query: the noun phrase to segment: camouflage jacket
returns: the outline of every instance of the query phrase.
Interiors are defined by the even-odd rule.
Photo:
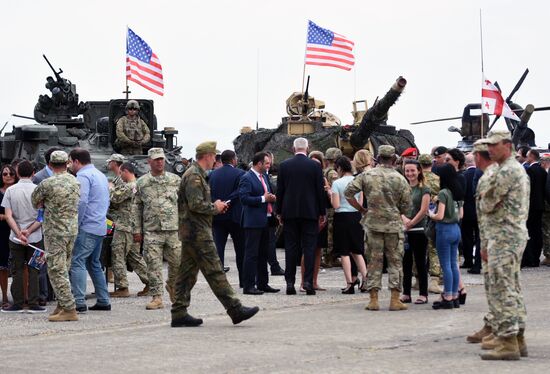
[[[78,234],[78,205],[80,198],[80,184],[74,176],[64,171],[63,173],[55,174],[41,182],[32,193],[32,203],[35,208],[44,207],[44,221],[42,225],[45,236],[70,236]]]
[[[391,167],[379,166],[364,172],[354,179],[347,187],[345,191],[345,197],[349,199],[353,198],[355,194],[362,192],[368,204],[368,211],[366,215],[366,225],[368,230],[379,232],[394,233],[403,232],[403,224],[401,218],[401,214],[408,214],[412,205],[411,196],[411,189],[406,179]]]
[[[110,211],[114,212],[113,217],[115,224],[116,230],[133,233],[135,224],[135,219],[132,213],[133,205],[133,198],[137,190],[136,181],[125,183],[124,182],[115,184],[110,190],[110,200],[111,202]]]
[[[430,171],[423,171],[424,178],[426,186],[430,188],[430,195],[432,200],[436,197],[438,196],[440,189],[440,180],[439,176],[434,173]]]
[[[518,250],[516,245],[526,241],[528,236],[527,232],[526,223],[529,208],[530,182],[523,166],[517,162],[513,156],[511,156],[501,164],[494,169],[492,177],[488,180],[488,186],[479,192],[479,212],[483,217],[485,231],[488,238],[498,240],[508,244],[510,249],[514,251]],[[506,250],[508,246],[502,246],[501,250]]]
[[[150,131],[148,126],[141,118],[137,117],[136,119],[130,120],[127,116],[123,116],[117,121],[116,126],[116,130],[117,142],[124,146],[140,146],[148,143],[150,139]]]
[[[132,214],[135,220],[134,233],[142,233],[142,231],[169,231],[178,229],[178,222],[177,199],[180,177],[170,172],[165,172],[161,175],[156,177],[149,172],[138,179],[136,183],[136,191],[132,208]]]
[[[212,241],[212,217],[218,213],[211,200],[210,188],[206,180],[206,173],[195,161],[186,171],[182,177],[178,199],[178,206],[180,221],[180,239],[188,241]]]
[[[484,196],[491,185],[497,165],[498,164],[494,163],[487,167],[482,175],[478,181],[475,197],[476,203],[476,210],[478,213],[478,222],[480,235],[481,245],[482,249],[486,250],[488,237],[487,234],[490,230],[490,225],[495,224],[491,222],[488,215],[484,214],[480,214],[481,210],[480,206],[482,197],[480,196]]]
[[[332,167],[328,167],[322,171],[324,176],[327,180],[330,186],[332,186],[333,182],[339,178],[338,174],[334,168]]]

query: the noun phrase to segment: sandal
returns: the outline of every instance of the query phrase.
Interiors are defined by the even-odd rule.
[[[414,304],[427,304],[428,302],[428,297],[426,296],[422,296],[418,297],[415,301]]]
[[[464,305],[466,301],[467,294],[468,293],[464,292],[464,288],[463,288],[459,290],[459,294],[458,298],[459,302],[460,305]]]
[[[326,289],[319,286],[313,288],[317,291],[326,291]]]
[[[403,295],[400,297],[400,301],[403,303],[411,303],[411,297],[406,295]]]

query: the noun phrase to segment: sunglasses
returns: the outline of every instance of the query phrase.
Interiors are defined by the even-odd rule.
[[[136,111],[139,109],[133,108],[128,108],[129,111]]]
[[[2,175],[5,176],[15,176],[15,174],[11,172],[3,172]]]

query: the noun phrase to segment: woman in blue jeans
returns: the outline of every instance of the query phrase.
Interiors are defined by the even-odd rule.
[[[436,222],[436,247],[441,267],[443,272],[444,292],[440,301],[433,302],[433,309],[450,309],[459,307],[459,296],[458,292],[460,279],[460,276],[457,259],[458,253],[458,247],[461,237],[459,222],[462,215],[462,202],[464,195],[464,191],[458,179],[457,173],[453,166],[447,164],[437,169],[440,179],[440,191],[438,195],[438,202],[437,213],[429,212],[430,218]]]

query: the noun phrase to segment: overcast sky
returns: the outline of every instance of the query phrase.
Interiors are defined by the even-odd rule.
[[[455,146],[460,136],[446,130],[451,125],[460,126],[460,121],[411,126],[409,122],[461,115],[465,104],[480,101],[481,77],[479,12],[482,8],[485,67],[486,78],[499,82],[505,97],[528,66],[530,73],[514,100],[521,105],[550,106],[550,42],[549,2],[543,1],[343,1],[268,1],[264,0],[200,1],[51,1],[1,0],[0,29],[3,57],[0,61],[4,87],[0,92],[0,123],[24,124],[30,121],[9,118],[12,113],[32,116],[38,96],[49,92],[44,87],[46,76],[52,75],[41,55],[46,54],[54,66],[64,70],[64,77],[75,83],[82,101],[121,99],[125,83],[125,42],[127,25],[147,42],[160,59],[164,72],[165,96],[161,97],[131,83],[132,98],[154,99],[159,126],[175,126],[180,132],[178,137],[185,156],[193,156],[195,145],[206,140],[217,140],[219,149],[229,149],[242,126],[255,126],[257,118],[261,127],[276,128],[285,114],[285,101],[290,94],[301,89],[307,20],[346,36],[355,42],[356,68],[349,72],[332,68],[307,66],[307,74],[311,75],[310,94],[326,102],[326,110],[335,114],[346,124],[352,122],[351,112],[353,99],[367,99],[370,104],[379,95],[383,95],[398,76],[402,75],[409,81],[406,90],[397,104],[391,109],[389,123],[412,131],[422,152],[437,144]],[[550,143],[550,112],[535,112],[530,123],[540,147]],[[505,128],[504,120],[500,120],[495,127]]]

